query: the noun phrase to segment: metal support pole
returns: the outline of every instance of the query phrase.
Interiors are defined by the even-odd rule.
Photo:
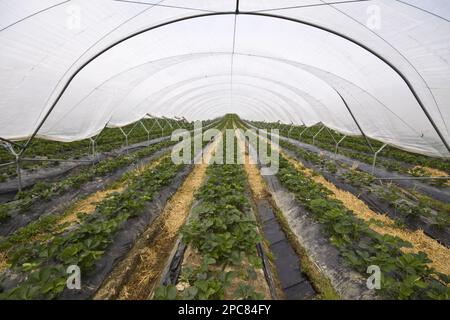
[[[152,125],[149,130],[151,132],[156,124],[156,121],[154,120]]]
[[[97,134],[93,140],[94,142],[94,144],[96,144],[98,139],[99,139],[101,135],[104,131],[108,125],[109,123],[110,122],[106,123],[102,130]],[[94,155],[95,155],[95,153],[94,151]],[[93,150],[96,151],[95,149]],[[95,146],[93,147],[95,148]]]
[[[163,128],[160,124],[158,118],[155,117],[148,113],[147,112],[147,116],[148,116],[155,120],[155,123],[160,127],[161,131],[161,137],[162,137],[164,133],[164,129]],[[152,127],[153,129],[154,124]]]
[[[173,127],[166,117],[163,117],[163,118],[170,127],[172,130],[173,128]]]
[[[16,169],[18,180],[18,191],[21,192],[22,190],[22,180],[21,176],[20,159],[20,154],[17,154],[15,155],[16,159]]]
[[[337,142],[333,135],[328,127],[326,127],[327,132],[328,132],[332,139],[333,139],[334,143],[338,143]]]
[[[410,180],[414,181],[415,180],[421,181],[434,180],[450,180],[450,176],[446,176],[442,177],[401,177],[383,178],[375,178],[375,180],[382,181],[393,181]]]
[[[120,130],[125,137],[126,147],[128,147],[128,136],[120,126],[119,128]],[[127,151],[128,153],[128,150]]]
[[[348,105],[346,101],[339,92],[335,89],[336,92],[340,97],[348,111],[364,138],[369,147],[372,151],[372,152],[376,152],[375,151],[372,146],[366,135],[362,129],[359,123],[356,119],[353,113]]]
[[[91,137],[92,138],[88,138],[90,139],[90,143],[92,146],[92,153],[94,160],[95,158],[96,153],[95,150],[95,145],[96,141]]]
[[[158,119],[156,118],[155,118],[157,125],[160,127],[161,131],[161,138],[164,134],[164,130],[163,126],[161,126]]]
[[[18,181],[18,190],[19,192],[22,191],[22,184],[21,169],[20,165],[21,159],[21,152],[17,153],[14,149],[12,145],[4,140],[1,141],[3,141],[2,144],[15,158],[16,170]]]
[[[62,84],[62,88],[56,92],[56,96],[53,102],[46,112],[25,144],[21,149],[21,155],[25,152],[33,139],[44,124],[76,76],[93,61],[113,48],[128,40],[150,31],[183,21],[187,21],[191,19],[196,19],[213,16],[235,14],[257,16],[284,20],[319,29],[323,31],[334,35],[350,42],[362,49],[371,53],[387,65],[403,80],[421,108],[448,151],[450,152],[450,146],[445,139],[439,128],[434,121],[421,99],[414,86],[406,75],[388,59],[368,46],[356,39],[332,29],[322,26],[318,24],[290,17],[283,16],[265,12],[239,12],[239,1],[237,0],[236,9],[235,11],[230,10],[221,12],[210,12],[194,14],[190,16],[185,16],[167,21],[141,29],[117,39],[94,54],[69,74],[67,78]]]
[[[190,122],[188,121],[187,120],[185,117],[181,117],[183,121],[183,124],[186,124],[186,125],[189,129],[189,126]],[[184,125],[183,126],[184,129]]]
[[[142,121],[143,120],[139,120],[140,123],[145,131],[146,131],[147,135],[147,140],[149,143],[150,139],[150,132],[146,127]]]
[[[69,162],[74,163],[72,162],[79,163],[91,163],[91,161],[89,160],[71,159],[58,159],[52,158],[42,159],[38,159],[22,157],[21,160],[21,162]],[[16,162],[12,162],[13,164]]]
[[[151,132],[156,124],[156,118],[147,113],[147,117],[148,116],[155,121],[153,123],[149,130]]]
[[[313,137],[313,145],[315,145],[315,138],[326,128],[323,124],[322,127]]]
[[[338,148],[341,143],[348,137],[346,135],[336,143],[335,150],[335,151],[336,156],[338,152]]]
[[[293,123],[291,123],[290,128],[288,132],[288,137],[290,140],[290,136],[292,129],[293,131],[294,126],[293,128]]]
[[[133,130],[134,132],[134,129],[138,126],[139,122],[136,122],[132,128],[127,134],[128,137],[132,132]]]
[[[375,151],[374,158],[372,168],[372,175],[374,175],[376,163],[377,158],[380,152],[387,146],[388,146],[388,144],[384,144],[376,153]]]
[[[299,138],[299,142],[301,139],[303,134],[307,132],[306,131],[310,128],[308,127],[307,127],[300,133]]]
[[[15,164],[15,161],[14,161],[12,162],[11,162],[0,164],[0,167],[4,167]]]
[[[17,146],[18,148],[22,148],[23,146],[13,141],[0,137],[0,141],[5,142],[3,143],[8,143],[8,144]]]
[[[182,128],[179,123],[179,120],[175,120],[174,122],[178,127],[179,129],[183,129]]]

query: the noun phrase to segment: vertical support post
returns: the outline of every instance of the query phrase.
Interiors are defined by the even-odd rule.
[[[22,190],[22,179],[21,175],[20,158],[20,154],[17,154],[15,155],[16,159],[16,169],[18,180],[18,191],[21,192]]]
[[[95,143],[96,143],[94,139],[91,137],[92,138],[88,138],[90,139],[90,143],[92,146],[92,151],[93,159],[95,159],[96,152],[95,151]]]
[[[347,138],[347,137],[345,134],[344,137],[337,142],[335,146],[335,153],[337,156],[338,150],[339,145]]]
[[[157,119],[149,114],[147,112],[147,116],[151,117],[150,118],[154,120],[154,121],[152,125],[149,130],[151,132],[156,124],[157,124]],[[159,122],[158,125],[159,127]]]
[[[389,145],[388,144],[384,144],[377,152],[375,152],[373,161],[372,170],[372,175],[374,175],[376,163],[377,158],[379,154],[382,150],[384,150],[385,147]]]
[[[322,127],[313,137],[313,145],[315,145],[315,140],[318,135],[326,128],[323,124]]]
[[[20,164],[21,160],[21,156],[22,152],[16,152],[13,147],[11,143],[7,142],[6,141],[2,139],[3,142],[2,143],[9,152],[15,157],[16,171],[17,176],[18,180],[18,190],[19,192],[22,191],[22,184],[21,169]]]
[[[121,131],[125,138],[125,142],[127,148],[128,146],[128,136],[121,127],[119,127],[120,131]],[[126,149],[126,153],[128,153],[128,149]]]
[[[102,130],[97,134],[93,140],[94,145],[93,148],[94,159],[95,161],[96,150],[96,146],[97,140],[98,140],[105,129],[107,127],[108,123],[106,123]]]
[[[146,127],[142,121],[143,120],[139,120],[139,122],[142,126],[145,131],[146,131],[147,135],[147,142],[151,141],[150,140],[150,132]]]

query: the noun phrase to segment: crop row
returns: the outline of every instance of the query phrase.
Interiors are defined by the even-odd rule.
[[[450,277],[437,271],[430,266],[431,261],[425,252],[412,253],[412,244],[397,237],[386,234],[381,235],[370,228],[372,221],[366,221],[359,218],[338,199],[333,195],[331,191],[313,179],[315,173],[307,174],[303,166],[296,166],[280,152],[279,154],[279,170],[277,177],[283,186],[293,194],[300,205],[312,214],[312,216],[322,227],[331,244],[338,249],[346,264],[365,276],[368,267],[375,265],[379,267],[382,272],[380,296],[387,299],[440,299],[445,300],[450,298],[450,291],[449,287]],[[324,168],[331,164],[327,160],[314,154],[292,145],[288,145],[289,149],[309,162],[319,164]],[[278,152],[275,146],[271,152]],[[286,147],[286,143],[281,142],[282,147]]]
[[[65,288],[67,276],[66,269],[68,265],[76,265],[80,267],[83,274],[93,271],[95,262],[105,254],[108,246],[113,240],[114,236],[126,221],[143,213],[147,204],[151,202],[160,189],[170,184],[173,179],[184,165],[175,165],[169,157],[165,157],[153,167],[137,175],[128,174],[124,179],[126,186],[124,190],[112,193],[96,204],[95,211],[90,213],[78,212],[76,222],[56,223],[58,218],[54,216],[46,216],[26,226],[4,240],[0,242],[0,250],[6,258],[7,266],[7,272],[3,272],[3,277],[8,277],[12,273],[21,281],[13,287],[0,294],[0,299],[28,299],[43,298],[48,299],[57,297]]]
[[[292,151],[298,157],[334,175],[342,181],[356,188],[361,192],[364,191],[376,196],[381,202],[386,203],[401,217],[405,220],[423,217],[431,219],[436,227],[443,230],[450,227],[450,205],[441,202],[420,194],[406,193],[401,189],[393,184],[383,185],[375,182],[373,176],[355,169],[351,169],[346,165],[341,163],[328,160],[324,157],[308,151],[286,141],[282,140],[280,144],[283,148]]]
[[[335,199],[329,190],[325,188],[306,175],[302,170],[297,168],[280,154],[280,169],[277,176],[284,187],[294,194],[298,202],[311,213],[315,220],[321,224],[331,243],[337,248],[347,264],[364,275],[369,266],[374,265],[379,266],[382,271],[381,287],[380,294],[386,299],[450,299],[450,290],[447,286],[450,279],[445,275],[438,272],[429,266],[430,261],[425,253],[405,253],[404,249],[411,248],[411,244],[391,235],[381,235],[371,229],[368,223],[360,219],[339,200]]]
[[[174,144],[174,142],[168,141],[164,141],[144,148],[131,154],[127,154],[111,158],[104,159],[94,166],[86,166],[64,178],[55,182],[48,182],[42,181],[37,183],[30,189],[21,191],[16,195],[15,200],[4,204],[0,204],[0,224],[8,221],[14,212],[25,213],[34,203],[42,201],[49,201],[55,197],[62,195],[70,190],[76,189],[84,184],[97,178],[106,176],[113,173],[119,169],[135,162],[139,159],[149,156],[162,149]]]
[[[430,171],[424,168],[433,168],[442,171],[440,174],[450,175],[450,161],[443,159],[429,157],[404,151],[388,145],[379,155],[377,163],[389,170],[418,177],[429,177],[433,175]],[[373,152],[367,144],[363,137],[348,137],[341,142],[339,152],[346,156],[363,162],[371,165],[373,161]],[[308,129],[308,131],[302,135],[300,134],[307,128],[303,127],[279,124],[263,123],[253,123],[259,127],[267,129],[272,128],[279,128],[281,136],[290,137],[309,144],[313,144],[313,136],[317,134],[321,128],[320,126],[314,126]],[[318,134],[315,139],[315,144],[319,147],[334,153],[336,142],[345,136],[331,129],[327,128]],[[370,143],[375,150],[381,148],[382,143],[369,138]],[[439,186],[445,186],[448,181],[444,180],[435,180],[430,183]]]
[[[27,150],[25,156],[28,158],[61,159],[78,159],[90,153],[91,143],[89,139],[67,143],[38,139],[34,139]],[[159,119],[160,123],[163,127],[163,131],[156,124],[155,119],[146,119],[142,121],[146,128],[152,130],[147,134],[143,126],[137,123],[126,126],[122,128],[125,133],[129,133],[128,142],[130,144],[141,142],[158,137],[162,135],[169,135],[173,129],[163,120]],[[119,128],[105,128],[97,138],[96,145],[96,151],[101,152],[107,152],[116,149],[125,144],[125,138]],[[29,162],[25,161],[21,163],[22,169],[34,170],[45,167],[57,165],[58,161],[50,162]],[[6,181],[10,177],[16,174],[16,166],[0,167],[0,182]],[[0,164],[14,161],[14,158],[6,149],[0,148]],[[192,125],[173,120],[169,120],[174,129],[183,126],[188,129],[192,129]]]
[[[251,215],[247,192],[246,176],[242,166],[229,164],[223,165],[212,164],[207,168],[207,180],[195,196],[198,203],[192,211],[193,217],[182,230],[183,242],[192,248],[196,254],[201,257],[201,263],[184,266],[179,280],[184,288],[180,291],[173,285],[159,287],[155,294],[155,299],[223,299],[231,294],[234,298],[243,299],[259,299],[263,296],[251,285],[257,276],[255,269],[261,269],[261,260],[258,254],[256,245],[261,241],[255,222]],[[225,124],[224,128],[232,128],[233,121],[229,119]],[[233,292],[228,292],[233,288]]]
[[[55,298],[65,289],[67,276],[66,269],[69,265],[77,265],[85,277],[95,273],[96,262],[105,255],[117,232],[127,226],[126,222],[143,214],[162,188],[171,184],[174,178],[185,166],[184,164],[175,164],[166,153],[138,170],[129,171],[108,185],[100,198],[95,203],[96,194],[89,197],[90,205],[86,206],[83,199],[60,214],[43,215],[37,220],[19,229],[11,235],[0,240],[0,299],[48,299]],[[72,177],[80,184],[106,174],[133,163],[137,160],[152,155],[177,142],[165,141],[140,150],[132,154],[102,161],[97,167],[86,168],[85,175]]]

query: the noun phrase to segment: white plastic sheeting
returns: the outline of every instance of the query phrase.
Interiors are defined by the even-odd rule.
[[[433,156],[450,157],[445,141],[450,145],[450,2],[445,0],[374,0],[370,1],[274,0],[239,0],[239,14],[235,14],[236,0],[141,0],[137,1],[115,0],[2,0],[0,7],[0,137],[13,140],[29,138],[38,128],[37,137],[70,142],[98,134],[107,125],[111,127],[124,126],[151,114],[157,116],[183,116],[190,120],[215,118],[226,113],[236,113],[246,119],[284,122],[310,126],[320,122],[345,134],[361,135],[348,107],[366,135],[406,150]]]

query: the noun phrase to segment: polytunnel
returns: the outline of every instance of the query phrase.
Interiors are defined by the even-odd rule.
[[[450,0],[0,0],[0,301],[6,299],[227,300],[450,300]],[[206,311],[185,305],[178,312],[178,316]],[[261,303],[255,313],[273,315]],[[176,308],[166,308],[161,312],[170,313]]]
[[[60,141],[75,141],[95,135],[106,126],[122,126],[140,119],[147,114],[184,116],[190,120],[213,118],[225,113],[237,113],[248,119],[311,125],[320,122],[347,135],[360,135],[362,130],[367,136],[413,152],[442,157],[449,157],[449,64],[449,4],[445,1],[247,1],[106,1],[3,1],[1,5],[1,102],[0,137],[9,140],[22,140],[33,136]],[[165,100],[175,90],[188,94],[181,99]],[[347,112],[343,99],[354,116]]]

